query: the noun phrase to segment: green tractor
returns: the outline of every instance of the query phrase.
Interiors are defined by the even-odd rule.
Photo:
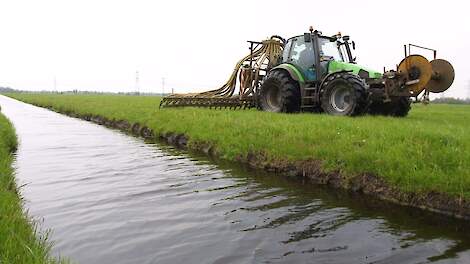
[[[423,56],[417,55],[406,56],[396,71],[390,71],[382,73],[365,68],[356,64],[356,59],[352,55],[352,51],[355,47],[355,43],[350,41],[349,36],[336,35],[331,37],[322,35],[320,31],[312,31],[303,35],[290,38],[285,44],[279,64],[271,68],[264,77],[257,95],[259,108],[264,111],[293,113],[303,111],[324,112],[332,115],[353,116],[368,113],[402,117],[407,115],[409,111],[412,97],[417,98],[422,91],[429,92],[442,92],[448,89],[453,82],[454,74],[452,66],[445,60],[434,60],[430,63]]]
[[[420,93],[424,102],[429,101],[429,92],[438,93],[447,90],[454,80],[454,71],[450,62],[436,58],[437,51],[412,44],[405,45],[405,57],[395,70],[377,72],[357,65],[352,53],[356,44],[347,36],[339,34],[332,36],[325,36],[320,32],[311,28],[308,33],[285,40],[281,37],[275,36],[261,42],[250,41],[250,53],[238,62],[228,81],[218,89],[200,93],[180,94],[173,94],[163,98],[159,107],[176,107],[181,106],[247,108],[256,107],[264,111],[292,113],[299,112],[322,112],[333,115],[348,116],[367,114],[376,114],[402,117],[408,115],[413,97],[417,101]],[[422,55],[410,55],[411,47],[432,50],[435,58],[430,62]]]

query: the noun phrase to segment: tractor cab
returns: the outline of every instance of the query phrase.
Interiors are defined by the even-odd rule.
[[[328,65],[330,61],[333,61],[349,63],[354,63],[355,59],[352,56],[349,40],[349,36],[344,36],[341,42],[341,35],[339,34],[332,37],[322,36],[320,32],[316,31],[314,32],[308,33],[288,39],[283,51],[282,59],[282,63],[286,63],[291,64],[297,68],[302,74],[306,81],[319,81],[328,71]],[[355,46],[354,42],[352,42],[353,49]]]

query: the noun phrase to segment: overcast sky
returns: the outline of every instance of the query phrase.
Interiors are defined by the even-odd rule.
[[[358,1],[337,0],[333,1],[277,1],[273,0],[255,1],[246,0],[226,1],[140,1],[98,0],[60,1],[44,0],[38,1],[0,0],[0,85],[27,90],[52,90],[57,79],[57,90],[135,91],[135,72],[139,70],[141,91],[161,92],[163,77],[166,81],[166,92],[173,88],[176,92],[199,91],[215,88],[225,82],[237,61],[248,52],[247,40],[261,40],[275,34],[287,37],[302,34],[311,25],[329,35],[340,32],[350,35],[357,45],[355,54],[360,65],[382,71],[383,67],[394,68],[403,58],[403,43],[413,43],[438,49],[438,57],[448,60],[454,65],[456,76],[453,86],[446,92],[446,96],[468,97],[467,88],[470,84],[470,5],[463,1]],[[423,52],[429,59],[433,54]]]

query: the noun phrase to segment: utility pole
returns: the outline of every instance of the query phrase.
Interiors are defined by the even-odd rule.
[[[56,76],[54,76],[53,85],[54,87],[53,89],[56,93],[57,91],[57,81]]]
[[[137,69],[135,76],[135,89],[138,95],[139,93],[140,95],[140,91],[139,76],[139,72]]]

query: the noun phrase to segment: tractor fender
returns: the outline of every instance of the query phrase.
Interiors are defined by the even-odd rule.
[[[305,79],[301,72],[294,66],[295,65],[285,63],[280,65],[279,65],[271,69],[271,71],[278,70],[283,70],[287,71],[291,78],[299,83],[300,87],[301,85],[302,87],[305,82]]]

